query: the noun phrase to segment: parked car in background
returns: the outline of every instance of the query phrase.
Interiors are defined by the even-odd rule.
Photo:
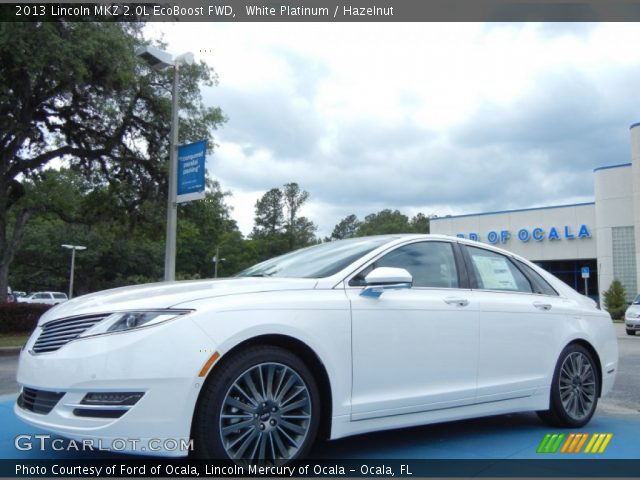
[[[630,335],[635,336],[636,331],[640,331],[640,296],[639,294],[628,308],[625,313],[625,325],[627,334]]]
[[[21,303],[36,303],[52,305],[57,305],[61,303],[65,302],[69,299],[66,294],[61,292],[36,292],[26,297],[20,297],[17,301]]]
[[[14,290],[13,293],[14,297],[16,300],[16,302],[18,298],[23,298],[28,296],[27,292],[23,291],[18,291]]]

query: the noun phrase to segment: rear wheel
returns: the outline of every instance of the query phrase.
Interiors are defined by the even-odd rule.
[[[627,335],[635,336],[635,330],[627,329],[626,330]]]
[[[291,460],[303,457],[314,442],[319,424],[320,400],[317,385],[308,368],[297,356],[279,347],[261,346],[247,349],[235,355],[213,372],[211,381],[206,382],[194,421],[193,434],[196,456],[203,458],[227,458],[241,464],[254,463],[273,465],[283,465]]]
[[[589,351],[580,345],[573,344],[566,347],[559,357],[554,374],[551,389],[549,410],[537,413],[542,419],[553,426],[564,427],[581,427],[587,424],[593,415],[597,406],[599,387],[599,378],[595,361]]]

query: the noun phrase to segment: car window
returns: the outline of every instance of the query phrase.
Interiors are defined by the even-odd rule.
[[[537,272],[535,270],[524,263],[518,260],[515,261],[520,269],[525,271],[528,276],[533,280],[534,284],[533,286],[536,293],[553,296],[558,296],[557,291]]]
[[[67,299],[67,298],[66,294],[62,293],[54,293],[53,296],[56,299]]]
[[[458,275],[452,245],[446,242],[420,242],[400,247],[396,249],[377,260],[360,274],[351,285],[362,284],[365,276],[372,270],[379,267],[392,267],[405,269],[413,276],[413,287],[448,288],[458,288]]]
[[[506,256],[490,251],[474,247],[466,247],[471,259],[476,281],[475,287],[479,289],[513,291],[532,293],[533,290],[529,281]]]
[[[633,304],[640,304],[640,295],[639,295],[634,299]]]
[[[346,268],[355,261],[379,247],[397,238],[397,236],[388,235],[365,238],[357,238],[327,242],[291,252],[255,265],[237,274],[236,277],[279,277],[302,278],[320,278],[330,276]]]
[[[49,297],[47,295],[42,293],[34,294],[32,298],[37,299],[44,299]]]

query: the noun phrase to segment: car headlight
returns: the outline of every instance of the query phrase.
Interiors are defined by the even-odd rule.
[[[85,337],[118,332],[123,332],[140,328],[159,324],[191,312],[193,310],[181,310],[166,309],[162,310],[152,310],[130,311],[118,312],[108,315],[101,321],[81,334],[80,337]]]

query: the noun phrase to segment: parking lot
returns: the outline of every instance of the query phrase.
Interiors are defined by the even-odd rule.
[[[553,429],[542,423],[534,413],[506,415],[369,434],[328,442],[320,442],[312,453],[312,457],[333,459],[541,459],[541,454],[536,450],[547,433],[572,433],[568,431]],[[640,448],[637,443],[640,433],[640,336],[627,337],[622,324],[616,324],[620,351],[620,365],[615,387],[611,395],[601,400],[596,414],[590,423],[579,432],[592,433],[612,433],[613,437],[603,453],[573,455],[573,458],[640,459]],[[17,363],[15,357],[0,357],[0,374],[5,394],[0,396],[0,422],[3,426],[0,438],[0,458],[10,459],[63,458],[83,459],[88,458],[109,458],[111,454],[102,452],[82,453],[46,450],[17,451],[14,446],[14,439],[17,435],[44,433],[19,421],[12,412],[17,386],[13,377]],[[567,458],[561,455],[547,455],[543,458]]]

